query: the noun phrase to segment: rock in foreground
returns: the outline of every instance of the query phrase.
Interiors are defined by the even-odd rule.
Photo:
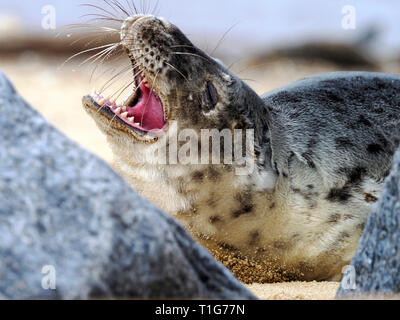
[[[379,202],[374,207],[369,217],[356,254],[352,261],[351,265],[353,269],[348,269],[348,271],[342,280],[341,285],[337,294],[337,298],[382,298],[387,297],[400,296],[400,149],[394,157],[392,172],[386,180]]]
[[[110,298],[206,298],[241,299],[254,298],[235,278],[204,249],[195,243],[181,226],[157,208],[141,198],[105,163],[66,138],[50,125],[20,98],[4,75],[0,73],[0,299],[29,299],[46,298],[67,299]]]

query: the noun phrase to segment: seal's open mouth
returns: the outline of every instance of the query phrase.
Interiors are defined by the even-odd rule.
[[[148,133],[151,132],[156,133],[162,130],[166,124],[166,119],[162,103],[160,99],[157,95],[154,89],[148,82],[145,76],[135,76],[135,81],[136,87],[133,93],[120,105],[113,101],[98,94],[94,91],[91,95],[91,97],[98,106],[110,119],[111,122],[115,116],[116,117],[124,122],[123,123],[137,131]],[[140,73],[135,69],[135,74]]]

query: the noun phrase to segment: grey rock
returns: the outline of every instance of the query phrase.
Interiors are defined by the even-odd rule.
[[[48,298],[65,299],[110,298],[200,298],[246,299],[255,297],[203,248],[196,243],[181,226],[170,217],[135,193],[106,163],[84,150],[68,139],[50,125],[19,96],[4,75],[0,71],[0,299],[27,299]],[[41,284],[48,284],[53,275],[55,270],[56,290],[45,290]],[[52,266],[48,270],[43,266]]]
[[[349,269],[343,278],[337,294],[337,298],[375,298],[399,296],[400,292],[400,150],[398,150],[394,158],[392,171],[386,180],[380,199],[374,207],[368,218],[364,232],[359,243],[358,249],[350,265],[355,269]]]

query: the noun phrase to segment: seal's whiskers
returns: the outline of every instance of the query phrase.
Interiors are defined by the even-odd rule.
[[[85,53],[86,53],[97,50],[110,47],[115,45],[115,43],[111,43],[113,44],[109,44],[100,46],[97,47],[84,50],[78,53],[73,55],[66,60],[62,65],[63,66],[68,62],[74,58]]]
[[[102,58],[102,57],[106,58],[121,44],[114,44],[114,45],[99,52],[93,55],[81,62],[79,66],[81,66],[90,61],[91,60],[92,60],[91,63],[92,64]]]

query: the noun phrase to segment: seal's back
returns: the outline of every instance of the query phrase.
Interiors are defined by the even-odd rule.
[[[351,168],[363,167],[368,175],[378,180],[382,179],[387,175],[391,165],[392,157],[400,140],[400,76],[376,73],[360,72],[334,72],[297,81],[289,85],[265,94],[263,99],[269,111],[269,122],[274,159],[283,171],[285,164],[292,154],[296,156],[310,167],[324,171],[334,176],[338,171],[345,171]]]

